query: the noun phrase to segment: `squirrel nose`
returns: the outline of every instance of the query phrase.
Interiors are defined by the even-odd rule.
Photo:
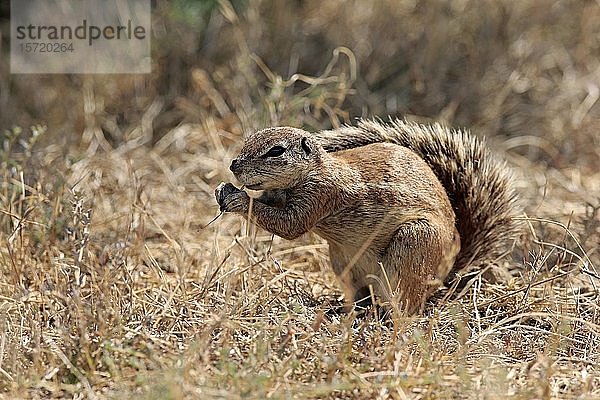
[[[229,168],[232,172],[236,172],[235,171],[239,166],[239,161],[237,159],[233,159]]]

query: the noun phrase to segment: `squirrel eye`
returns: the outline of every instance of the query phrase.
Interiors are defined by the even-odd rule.
[[[284,147],[280,146],[274,146],[274,147],[270,149],[267,153],[265,153],[263,157],[277,157],[281,155],[285,152],[286,149]]]

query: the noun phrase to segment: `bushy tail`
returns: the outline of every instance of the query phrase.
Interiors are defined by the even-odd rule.
[[[516,213],[516,194],[511,184],[511,174],[504,162],[498,160],[490,153],[483,141],[463,130],[452,130],[439,124],[424,125],[398,120],[387,123],[375,121],[362,121],[355,127],[344,127],[339,129],[314,133],[327,152],[331,152],[381,142],[395,143],[410,149],[422,157],[430,166],[446,190],[456,216],[456,226],[461,238],[461,249],[456,261],[454,271],[459,271],[469,266],[474,266],[497,255],[514,236],[517,231],[517,226],[513,218]]]

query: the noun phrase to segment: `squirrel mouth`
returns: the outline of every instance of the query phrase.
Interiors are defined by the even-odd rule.
[[[261,187],[262,183],[256,183],[258,184],[246,185],[245,186],[245,187],[251,190],[261,190]]]

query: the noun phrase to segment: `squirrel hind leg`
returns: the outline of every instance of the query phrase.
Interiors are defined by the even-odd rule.
[[[388,246],[382,262],[383,273],[389,284],[387,290],[382,290],[385,300],[389,301],[393,307],[399,308],[404,314],[411,315],[422,311],[427,299],[435,290],[441,286],[453,263],[458,251],[453,229],[445,229],[444,225],[423,220],[401,226]]]

